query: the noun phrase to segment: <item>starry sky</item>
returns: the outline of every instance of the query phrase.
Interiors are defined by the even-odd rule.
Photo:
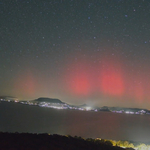
[[[114,106],[150,108],[150,21],[150,0],[0,0],[0,95],[4,95],[15,96],[22,100],[31,100],[40,97],[58,98],[63,101],[68,103],[77,105],[85,103],[96,106]]]

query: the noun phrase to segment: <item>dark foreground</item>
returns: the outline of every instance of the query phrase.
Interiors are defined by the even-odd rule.
[[[35,150],[33,149],[40,150],[123,150],[123,148],[117,147],[112,146],[112,143],[104,140],[85,139],[83,139],[80,137],[63,136],[54,134],[55,135],[42,134],[38,134],[20,133],[2,133],[1,131],[0,136],[0,149],[3,150]]]

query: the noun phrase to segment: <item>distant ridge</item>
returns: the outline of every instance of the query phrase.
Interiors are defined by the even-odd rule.
[[[78,110],[95,111],[101,111],[117,113],[134,114],[146,114],[150,115],[150,110],[148,109],[138,108],[116,107],[110,107],[106,106],[100,107],[93,107],[86,104],[78,105],[79,106],[73,105],[71,105],[67,103],[63,102],[60,100],[56,98],[41,97],[33,100],[18,100],[18,98],[17,97],[9,96],[0,96],[0,103],[1,101],[14,102],[18,102],[24,104],[32,105],[36,105],[42,107],[46,107],[58,109],[71,109]]]
[[[15,99],[17,98],[13,96],[0,96],[0,99],[12,99],[10,98]]]
[[[51,98],[41,97],[37,99],[34,101],[43,102],[56,103],[63,103],[61,100],[53,98]]]
[[[11,101],[19,100],[15,97],[11,96],[10,96],[0,96],[0,100]]]

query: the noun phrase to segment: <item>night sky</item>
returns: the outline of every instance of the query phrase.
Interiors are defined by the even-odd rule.
[[[5,96],[13,96],[17,97],[21,100],[31,100],[40,97],[58,98],[63,101],[68,103],[77,105],[85,103],[97,106],[113,106],[150,108],[150,21],[150,0],[0,0],[0,95]]]

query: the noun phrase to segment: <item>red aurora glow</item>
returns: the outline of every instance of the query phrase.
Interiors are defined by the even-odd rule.
[[[108,95],[120,96],[121,95],[124,93],[124,83],[123,74],[121,68],[122,66],[117,65],[117,61],[107,60],[103,60],[103,64],[96,66],[90,67],[90,63],[88,60],[84,62],[85,63],[80,62],[73,64],[70,65],[70,71],[67,75],[67,79],[69,84],[68,88],[70,89],[72,93],[79,95],[84,95],[89,96],[96,92],[97,90],[97,93],[102,93]]]
[[[121,64],[116,63],[118,62],[116,61],[112,61],[110,58],[109,60],[107,59],[108,60],[103,60],[102,65],[100,69],[101,74],[99,78],[100,89],[102,93],[103,93],[107,95],[121,96],[124,92],[124,82],[123,73],[121,68],[123,67],[119,65]]]
[[[15,88],[17,88],[19,93],[22,95],[27,95],[31,97],[35,95],[36,89],[36,82],[35,78],[31,72],[29,71],[28,71],[23,74],[18,76],[15,82]]]
[[[148,99],[149,95],[148,91],[150,90],[150,86],[148,85],[147,80],[149,80],[148,76],[144,78],[140,77],[137,77],[137,75],[133,73],[131,76],[131,72],[125,66],[123,62],[123,61],[118,58],[108,57],[110,58],[103,57],[100,63],[95,64],[95,65],[91,66],[91,63],[88,59],[83,62],[82,60],[75,63],[71,63],[69,67],[70,68],[66,75],[68,90],[75,96],[86,96],[86,97],[90,96],[90,97],[95,94],[98,95],[118,97],[124,97],[132,99],[133,98],[138,100],[139,102],[146,97],[147,97]]]
[[[68,87],[70,92],[78,95],[89,95],[89,94],[91,90],[90,87],[91,89],[89,74],[89,72],[86,65],[81,63],[80,64],[76,63],[77,64],[73,64],[72,63],[71,68],[70,72],[67,75],[67,80],[69,84]]]
[[[138,102],[139,105],[144,101],[150,98],[149,90],[150,92],[150,87],[149,80],[150,82],[149,72],[148,68],[146,73],[145,70],[139,72],[133,72],[125,65],[125,61],[117,57],[109,56],[101,56],[101,61],[95,63],[90,60],[88,56],[82,60],[81,56],[80,59],[74,61],[70,60],[63,70],[64,76],[53,77],[53,82],[50,80],[52,76],[45,77],[44,75],[40,76],[36,76],[32,69],[32,71],[25,71],[16,78],[15,83],[15,89],[19,92],[16,94],[23,96],[34,97],[36,94],[37,98],[42,92],[50,97],[53,95],[57,98],[57,95],[61,94],[62,88],[63,86],[63,94],[70,98],[80,99],[92,99],[94,96],[97,99],[102,97],[111,99],[112,98],[116,100],[120,99],[123,100],[132,100]],[[58,94],[55,96],[56,91]],[[138,68],[134,70],[140,70]]]

